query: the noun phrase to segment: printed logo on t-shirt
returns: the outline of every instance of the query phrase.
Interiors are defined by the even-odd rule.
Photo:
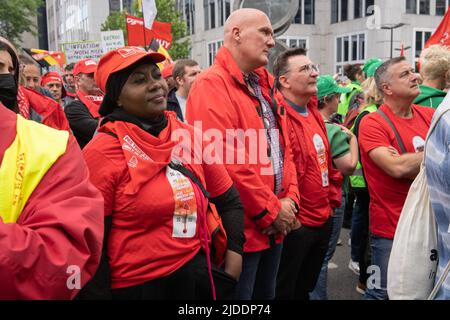
[[[325,149],[325,145],[322,138],[319,134],[315,134],[313,137],[313,143],[315,147],[317,154],[317,158],[319,167],[321,172],[322,184],[323,187],[327,187],[329,185],[328,170],[328,166],[327,162]]]
[[[187,178],[178,171],[174,170],[168,166],[166,170],[166,176],[172,188],[174,196],[175,208],[173,218],[173,224],[172,237],[177,238],[190,238],[195,237],[197,221],[197,207],[194,189],[189,179]]]
[[[425,141],[419,136],[415,136],[412,141],[413,143],[414,148],[416,153],[419,152],[424,151]]]

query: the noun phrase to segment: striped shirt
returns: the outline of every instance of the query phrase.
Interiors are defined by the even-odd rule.
[[[275,185],[274,192],[277,196],[280,190],[282,181],[283,173],[284,152],[283,147],[280,142],[279,133],[277,123],[276,116],[272,110],[272,106],[265,98],[262,93],[259,83],[259,77],[255,73],[251,73],[248,75],[244,75],[244,80],[253,90],[255,96],[258,100],[262,109],[262,115],[269,145],[270,147],[270,154],[269,156],[272,162],[274,173]]]
[[[436,278],[436,282],[439,280],[450,258],[450,111],[450,94],[447,94],[445,99],[437,110],[433,117],[433,121],[442,114],[443,115],[430,135],[427,143],[425,160],[426,166],[426,172],[429,188],[430,198],[435,214],[438,231],[438,247],[439,263]],[[437,294],[436,299],[442,300],[446,300],[450,299],[450,276],[448,276]]]

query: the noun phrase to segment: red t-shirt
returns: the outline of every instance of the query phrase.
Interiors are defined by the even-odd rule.
[[[92,182],[103,194],[105,201],[105,215],[113,215],[112,226],[108,243],[108,256],[111,269],[112,288],[122,288],[136,285],[171,274],[193,258],[201,248],[199,236],[199,220],[196,211],[197,202],[192,192],[192,187],[175,171],[164,165],[153,171],[152,178],[141,185],[136,193],[131,193],[128,188],[131,169],[143,161],[146,153],[153,160],[156,167],[161,164],[170,135],[164,129],[157,139],[132,124],[126,124],[133,127],[133,132],[139,132],[139,137],[127,137],[128,146],[122,145],[117,138],[104,134],[98,134],[83,151],[90,173]],[[217,197],[229,189],[232,183],[223,165],[190,164],[193,169],[206,186],[212,197]],[[187,129],[194,140],[193,128],[172,119],[172,131],[178,128]],[[127,161],[123,150],[130,150],[130,146],[141,155]],[[185,210],[194,214],[182,216]],[[151,148],[144,144],[151,144]],[[187,142],[184,138],[181,143]]]
[[[386,121],[376,111],[365,117],[361,122],[359,134],[359,144],[361,151],[361,159],[365,177],[367,182],[370,196],[370,230],[372,234],[384,238],[393,239],[400,214],[407,196],[412,180],[406,179],[397,179],[390,176],[377,166],[368,155],[369,152],[379,147],[386,147],[393,146],[401,153],[399,145],[393,131]],[[413,105],[412,108],[413,116],[409,119],[400,118],[394,114],[388,106],[384,104],[380,108],[388,117],[392,122],[399,133],[408,153],[418,152],[424,149],[425,140],[431,121],[435,109]]]
[[[297,171],[298,185],[301,196],[298,218],[303,225],[314,227],[320,227],[326,222],[331,213],[329,189],[330,188],[329,173],[330,164],[327,162],[330,158],[330,149],[326,132],[324,132],[324,128],[318,122],[317,118],[311,113],[314,111],[308,108],[308,116],[301,115],[290,106],[287,106],[291,133],[291,143]]]

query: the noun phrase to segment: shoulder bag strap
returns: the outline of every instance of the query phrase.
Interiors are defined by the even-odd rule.
[[[392,122],[387,116],[381,109],[376,110],[389,125],[393,131],[396,137],[398,143],[400,147],[402,154],[407,153],[407,151],[403,142],[401,138],[399,133]]]

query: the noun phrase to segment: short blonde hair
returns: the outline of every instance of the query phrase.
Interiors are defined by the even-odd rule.
[[[369,105],[373,104],[380,105],[383,103],[383,96],[380,92],[378,88],[375,80],[374,77],[369,77],[361,84],[364,94],[364,99],[366,104]]]
[[[445,79],[447,73],[450,69],[450,49],[444,46],[438,45],[433,45],[422,51],[420,58],[420,72],[424,80],[427,79],[433,80],[443,78]]]

